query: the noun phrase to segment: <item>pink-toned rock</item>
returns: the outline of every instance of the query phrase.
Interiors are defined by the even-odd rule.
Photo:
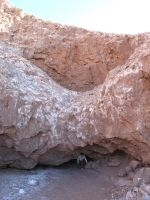
[[[117,66],[124,64],[134,50],[136,44],[133,44],[133,36],[108,34],[96,32],[90,32],[86,30],[52,23],[43,21],[32,16],[26,15],[19,9],[14,9],[12,6],[10,9],[6,9],[2,12],[6,27],[1,34],[2,40],[8,41],[22,47],[24,51],[24,57],[25,57],[48,73],[58,83],[71,90],[84,91],[91,89],[100,84],[104,81],[109,71]],[[6,3],[5,7],[8,7]]]
[[[6,19],[2,23],[6,28],[1,30],[0,39],[0,110],[0,166],[6,166],[7,165],[22,168],[32,168],[38,163],[43,164],[58,165],[71,159],[76,158],[79,152],[83,152],[89,155],[113,152],[118,149],[122,150],[145,163],[150,163],[150,157],[148,152],[150,151],[150,83],[150,35],[146,34],[134,36],[97,33],[91,32],[81,29],[54,24],[37,19],[32,16],[25,15],[23,16],[21,11],[9,6],[5,3],[1,6],[4,1],[0,1],[1,15]]]

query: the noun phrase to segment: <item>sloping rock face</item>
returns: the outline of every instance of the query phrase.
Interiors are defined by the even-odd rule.
[[[79,152],[83,152],[90,157],[98,157],[102,154],[113,152],[116,150],[122,150],[145,163],[150,163],[150,158],[149,154],[150,148],[150,52],[150,38],[149,34],[133,36],[95,33],[73,27],[64,27],[37,19],[31,16],[25,15],[19,10],[13,7],[4,1],[0,1],[1,16],[3,28],[0,35],[1,39],[0,46],[0,89],[1,93],[0,98],[0,166],[8,165],[14,167],[30,169],[38,164],[57,165],[61,164],[69,160],[76,158]]]
[[[53,24],[49,22],[45,22],[32,16],[26,15],[20,10],[3,3],[1,10],[3,17],[3,29],[2,36],[3,40],[20,45],[24,50],[24,57],[25,57],[48,73],[54,80],[63,86],[71,90],[84,91],[91,89],[100,84],[104,81],[108,72],[117,66],[124,64],[126,60],[134,50],[133,37],[125,35],[123,36],[111,34],[97,33],[87,31],[83,29],[78,29],[74,27],[64,26],[57,24]]]

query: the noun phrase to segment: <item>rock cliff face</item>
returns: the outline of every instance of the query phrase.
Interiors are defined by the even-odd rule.
[[[145,163],[150,163],[150,155],[149,157],[150,146],[150,36],[148,33],[134,36],[109,34],[91,32],[73,27],[63,26],[43,21],[32,16],[26,15],[19,9],[16,9],[5,1],[0,0],[1,33],[0,34],[0,105],[0,165],[8,165],[14,167],[30,169],[39,163],[41,164],[58,165],[71,159],[75,159],[80,152],[84,152],[90,157],[96,157],[117,150],[122,150]]]

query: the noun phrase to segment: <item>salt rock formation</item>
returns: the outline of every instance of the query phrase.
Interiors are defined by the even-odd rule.
[[[119,149],[131,155],[144,163],[150,163],[150,155],[149,157],[150,146],[149,138],[150,128],[150,38],[149,34],[144,34],[133,36],[124,35],[106,34],[91,32],[81,29],[53,24],[49,22],[45,22],[32,16],[25,15],[22,11],[13,7],[3,0],[0,0],[0,7],[1,23],[3,27],[0,34],[0,89],[1,93],[0,98],[0,166],[8,165],[14,167],[30,169],[38,164],[58,165],[70,160],[76,158],[79,152],[84,152],[90,157],[99,157],[99,155],[113,152]]]
[[[24,56],[45,71],[56,81],[63,86],[69,89],[79,91],[85,91],[91,89],[100,84],[104,81],[108,72],[109,71],[119,65],[125,64],[124,63],[134,50],[133,38],[134,37],[125,35],[123,36],[111,34],[89,32],[83,29],[55,24],[43,21],[32,16],[26,15],[19,9],[15,9],[14,7],[7,6],[7,2],[1,9],[4,29],[1,34],[1,39],[18,45],[23,48]]]

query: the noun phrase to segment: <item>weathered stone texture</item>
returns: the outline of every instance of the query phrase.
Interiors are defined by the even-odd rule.
[[[98,157],[102,153],[106,153],[113,152],[118,149],[122,150],[145,163],[150,163],[150,158],[149,154],[150,148],[150,66],[150,36],[148,33],[134,36],[109,34],[91,32],[81,29],[53,24],[49,22],[45,22],[32,16],[24,15],[22,11],[15,8],[3,1],[0,1],[0,8],[1,22],[2,26],[0,36],[1,41],[0,44],[0,165],[4,166],[7,165],[22,168],[32,168],[39,163],[44,164],[57,165],[77,157],[79,152],[83,152],[90,156]]]

